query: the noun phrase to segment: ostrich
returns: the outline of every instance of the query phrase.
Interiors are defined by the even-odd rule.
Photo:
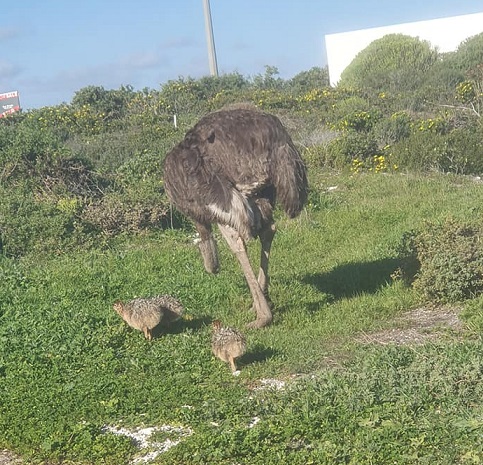
[[[247,326],[257,328],[268,325],[272,320],[268,290],[269,284],[268,268],[271,245],[276,231],[273,216],[273,209],[277,199],[289,217],[294,218],[300,213],[307,199],[308,186],[305,166],[289,135],[278,118],[253,108],[235,108],[217,111],[205,116],[191,129],[186,133],[185,137],[166,157],[164,165],[164,182],[167,195],[176,208],[193,221],[200,237],[199,246],[206,272],[217,273],[219,269],[217,246],[212,233],[212,224],[216,223],[228,246],[238,259],[251,292],[256,319]],[[258,237],[261,243],[261,254],[258,278],[254,273],[247,254],[246,241]]]
[[[146,339],[152,340],[152,333],[154,328],[160,324],[167,326],[172,322],[177,321],[183,315],[183,307],[179,301],[170,295],[158,295],[158,296],[147,298],[137,298],[125,303],[117,301],[113,304],[113,308],[123,319],[128,325],[135,329],[142,330]]]
[[[244,354],[246,350],[246,339],[244,335],[235,328],[231,327],[223,326],[220,320],[215,320],[212,324],[212,332],[211,347],[214,355],[223,361],[229,363],[231,370],[234,375],[238,374],[235,361],[236,359]]]

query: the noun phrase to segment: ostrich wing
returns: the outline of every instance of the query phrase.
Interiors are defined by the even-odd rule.
[[[165,187],[168,195],[177,208],[189,217],[202,224],[214,223],[228,224],[241,233],[245,237],[250,237],[254,222],[254,216],[253,211],[246,197],[234,186],[232,182],[207,160],[202,155],[198,147],[191,146],[187,147],[182,143],[167,156],[165,162]]]

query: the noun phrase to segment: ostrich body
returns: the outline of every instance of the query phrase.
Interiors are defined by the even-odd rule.
[[[166,157],[164,167],[165,188],[169,198],[180,211],[193,220],[200,237],[199,245],[206,271],[216,273],[219,269],[217,248],[212,232],[212,224],[217,223],[222,235],[239,261],[251,292],[256,318],[249,326],[262,327],[270,323],[272,319],[268,293],[269,280],[268,269],[270,251],[275,232],[273,209],[277,200],[289,217],[293,218],[300,213],[306,201],[308,188],[305,166],[289,135],[277,117],[254,109],[239,108],[219,111],[206,115],[186,134],[184,139]],[[254,273],[247,256],[246,241],[258,237],[261,242],[261,256],[258,277]]]
[[[244,354],[246,350],[246,340],[243,334],[241,334],[236,328],[222,326],[221,322],[219,320],[215,320],[212,325],[212,336],[211,345],[213,354],[225,362],[229,363],[229,364],[233,374],[237,371],[235,361],[235,359]]]
[[[159,323],[167,326],[180,318],[183,312],[183,308],[180,302],[170,295],[161,295],[149,298],[137,298],[125,303],[118,301],[114,303],[113,308],[123,319],[128,325],[135,329],[143,331],[146,339],[152,340],[152,331]]]

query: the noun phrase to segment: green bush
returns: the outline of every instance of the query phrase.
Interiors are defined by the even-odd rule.
[[[134,155],[118,168],[113,177],[113,181],[109,190],[104,192],[103,196],[89,202],[83,210],[80,218],[88,227],[106,236],[113,236],[123,233],[136,233],[147,230],[161,228],[180,224],[180,213],[173,213],[168,200],[164,193],[162,179],[163,165],[163,158],[157,154],[145,150],[141,153]]]
[[[368,112],[375,110],[371,107],[371,103],[366,99],[358,95],[351,95],[344,97],[343,95],[339,96],[338,95],[332,96],[329,97],[336,97],[332,103],[332,107],[329,113],[328,119],[331,125],[335,127],[339,127],[343,126],[343,122],[348,116]]]
[[[327,146],[327,150],[325,158],[327,162],[327,165],[337,168],[341,168],[345,167],[353,161],[354,159],[365,160],[379,154],[379,150],[376,142],[372,134],[359,133],[354,131],[347,131],[342,133],[336,138],[331,141]]]
[[[481,226],[474,226],[450,218],[441,223],[431,222],[426,222],[419,231],[407,234],[403,239],[400,256],[403,262],[403,274],[421,294],[427,301],[446,302],[456,302],[474,297],[483,291],[483,246],[481,240],[483,236],[483,230]]]
[[[448,143],[449,149],[446,160],[447,164],[443,165],[444,171],[460,174],[479,174],[483,173],[483,147],[482,143],[483,137],[483,129],[480,125],[474,128],[459,128],[452,131],[448,137]]]
[[[391,145],[408,137],[411,132],[411,126],[412,120],[410,115],[407,112],[401,111],[392,114],[389,118],[383,118],[375,125],[374,130],[375,137],[379,145],[383,147],[387,145]]]
[[[394,156],[395,163],[402,168],[418,171],[434,170],[458,174],[479,174],[483,172],[483,147],[481,143],[483,132],[481,126],[477,125],[457,128],[450,131],[433,129],[438,123],[430,126],[435,119],[430,120],[422,120],[413,130],[410,134],[391,145],[391,152]],[[381,134],[377,128],[376,133]],[[380,125],[384,128],[384,122]],[[385,140],[379,137],[379,141]]]
[[[463,73],[469,71],[483,62],[483,33],[481,33],[465,39],[458,47],[456,53],[449,55],[449,65],[453,68],[462,71]]]
[[[132,86],[122,86],[117,90],[107,90],[100,86],[93,86],[91,85],[83,88],[76,92],[72,100],[72,107],[81,117],[87,114],[91,114],[99,117],[100,124],[109,122],[113,120],[121,118],[125,113],[129,103],[135,96]]]
[[[464,320],[467,327],[476,333],[483,334],[483,298],[481,295],[480,297],[467,302],[461,314],[462,319]]]
[[[0,152],[0,163],[2,167],[2,181],[30,178],[42,170],[44,165],[49,163],[55,158],[65,154],[63,143],[58,137],[53,129],[45,129],[40,126],[37,121],[26,118],[18,124],[12,134],[9,127],[3,129],[2,134],[6,139],[0,145],[5,145]]]
[[[167,200],[162,197],[160,193],[145,196],[137,195],[134,197],[127,194],[121,194],[116,192],[105,195],[99,200],[93,202],[86,206],[82,213],[81,220],[87,224],[89,228],[106,236],[114,236],[123,233],[137,233],[145,230],[159,228],[170,224],[170,208]]]
[[[0,188],[0,223],[1,253],[8,257],[18,257],[28,254],[37,254],[42,255],[64,251],[69,246],[80,240],[78,226],[76,222],[76,207],[68,208],[64,205],[53,202],[37,200],[31,195],[28,189],[8,189]]]
[[[429,42],[420,40],[416,38],[401,34],[389,34],[379,39],[374,41],[357,55],[341,75],[340,84],[344,86],[353,86],[361,88],[369,88],[381,91],[396,91],[400,92],[416,90],[424,80],[425,76],[438,59],[438,52],[432,48]]]
[[[309,70],[300,72],[288,81],[287,85],[292,92],[298,95],[308,92],[314,89],[320,89],[331,86],[330,85],[328,68],[313,67]]]
[[[370,131],[379,120],[380,120],[381,116],[379,112],[374,110],[368,111],[357,110],[352,112],[348,114],[343,118],[336,124],[336,129],[343,130],[352,130],[360,132],[366,132]]]
[[[446,135],[429,132],[416,131],[412,133],[407,137],[394,144],[391,148],[394,158],[395,163],[401,168],[417,171],[440,170],[446,161],[446,157],[448,153],[448,143]]]

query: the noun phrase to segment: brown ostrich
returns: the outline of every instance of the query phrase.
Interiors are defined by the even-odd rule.
[[[152,340],[152,332],[155,327],[159,325],[169,326],[173,322],[181,318],[183,312],[183,308],[180,302],[170,295],[161,295],[147,298],[137,298],[125,303],[117,301],[113,304],[113,308],[130,327],[143,331],[146,339]]]
[[[216,273],[219,269],[218,252],[212,232],[212,224],[217,223],[222,235],[239,261],[251,292],[256,319],[248,326],[258,328],[269,324],[272,320],[268,291],[269,283],[268,268],[270,251],[275,232],[273,209],[277,200],[290,218],[296,217],[301,211],[307,199],[308,186],[305,166],[289,135],[277,117],[254,109],[238,108],[217,111],[204,117],[186,134],[184,139],[166,156],[164,167],[165,189],[172,203],[184,214],[193,220],[200,237],[199,245],[206,271]],[[258,277],[254,273],[247,256],[246,241],[258,237],[261,242],[261,256]]]

